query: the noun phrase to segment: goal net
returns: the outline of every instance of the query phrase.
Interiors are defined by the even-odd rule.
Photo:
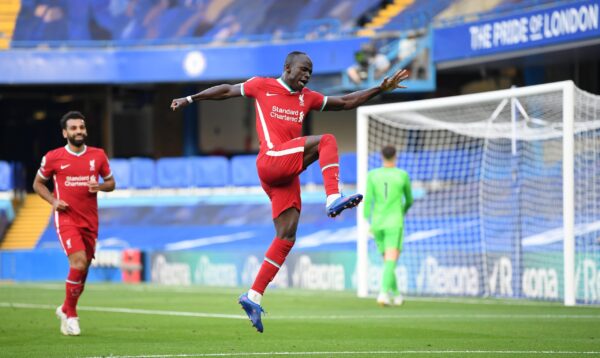
[[[358,111],[358,192],[365,192],[367,171],[381,166],[380,151],[384,145],[394,145],[398,151],[398,166],[408,172],[411,178],[415,200],[405,219],[403,248],[396,272],[399,290],[407,295],[482,296],[562,301],[567,305],[600,303],[600,97],[578,90],[571,81],[445,98],[362,107]],[[358,234],[357,287],[359,296],[373,295],[379,291],[382,260],[369,233],[361,208],[358,212]]]

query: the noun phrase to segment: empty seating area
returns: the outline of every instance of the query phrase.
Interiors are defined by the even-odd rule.
[[[14,189],[14,179],[13,175],[14,171],[10,163],[4,161],[0,161],[0,191],[8,191]]]
[[[108,42],[119,45],[152,44],[170,44],[188,42],[209,43],[213,42],[266,41],[277,39],[310,39],[327,36],[354,33],[364,24],[371,35],[376,31],[402,31],[420,29],[427,26],[437,17],[440,25],[476,19],[524,9],[568,1],[564,0],[494,0],[486,3],[470,2],[466,0],[302,0],[287,1],[267,0],[148,0],[30,0],[18,2],[0,11],[0,17],[9,22],[3,25],[6,31],[0,31],[0,48],[7,46],[12,36],[11,47],[35,47],[42,43],[48,46],[63,45],[67,42],[75,46],[95,46]]]
[[[110,165],[119,189],[173,189],[192,188],[261,187],[255,164],[256,154],[235,155],[230,158],[222,156],[172,157],[156,159],[136,157],[126,159],[118,158],[110,159]],[[488,169],[483,173],[481,168],[485,165],[485,155],[481,148],[464,149],[430,150],[400,152],[397,164],[399,168],[406,170],[413,181],[426,182],[435,181],[461,183],[483,180],[512,180],[513,156],[495,157],[496,161],[500,160],[505,164]],[[0,161],[0,192],[7,192],[16,189],[21,190],[31,187],[30,183],[23,183],[19,176],[14,173],[23,169],[19,164]],[[357,182],[357,155],[353,152],[339,154],[341,183],[354,186]],[[562,168],[553,164],[529,169],[523,168],[522,179],[560,175]],[[318,160],[300,174],[301,185],[323,185],[323,180]],[[372,153],[369,157],[369,167],[374,169],[382,165],[380,153]],[[586,156],[577,156],[576,160],[586,160]]]
[[[298,36],[309,37],[323,30],[338,31],[355,28],[358,20],[365,12],[380,5],[381,0],[302,0],[288,1],[266,0],[106,0],[31,0],[22,2],[14,30],[12,47],[24,47],[35,46],[41,42],[50,43],[54,41],[80,43],[95,40],[127,43],[144,41],[173,44],[173,40],[194,40],[203,42],[251,40],[253,36],[263,35],[265,39],[282,38],[301,32]]]
[[[404,31],[425,28],[433,21],[434,17],[451,5],[456,0],[423,0],[421,1],[415,1],[407,6],[395,16],[391,18],[389,22],[383,26],[380,30],[387,31]]]
[[[145,158],[134,158],[126,159],[114,158],[109,161],[119,189],[151,189],[158,188],[165,189],[188,188],[248,187],[256,187],[261,185],[256,169],[256,155],[250,154],[248,155],[239,155],[228,158],[220,156],[182,157],[163,158],[156,160]],[[340,155],[341,179],[346,184],[356,184],[356,153],[345,153]],[[300,175],[301,185],[322,185],[323,181],[318,162],[315,162]]]

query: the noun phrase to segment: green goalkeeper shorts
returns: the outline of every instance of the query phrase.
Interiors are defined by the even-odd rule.
[[[379,252],[383,255],[387,249],[395,249],[402,250],[403,238],[403,227],[398,227],[400,228],[396,228],[377,230],[373,232],[375,241]]]

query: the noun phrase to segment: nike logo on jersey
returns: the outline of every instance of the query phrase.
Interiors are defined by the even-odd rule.
[[[266,96],[275,96],[279,94],[274,93],[266,92]]]
[[[69,164],[65,164],[67,165],[62,165],[60,166],[61,170],[63,170],[71,165]]]

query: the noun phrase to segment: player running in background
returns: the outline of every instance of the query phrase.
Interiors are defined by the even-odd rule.
[[[392,146],[386,146],[382,150],[383,167],[369,171],[367,178],[367,191],[365,195],[364,212],[365,219],[370,220],[370,227],[375,239],[378,250],[382,255],[384,260],[384,267],[381,280],[381,290],[377,300],[378,305],[386,306],[391,304],[400,305],[404,302],[398,290],[395,271],[396,265],[402,249],[403,239],[404,217],[411,206],[413,202],[410,179],[407,172],[396,167],[396,149]],[[393,297],[393,302],[390,297],[390,293]]]
[[[273,279],[283,264],[295,241],[301,206],[299,174],[318,159],[323,176],[326,195],[326,212],[331,218],[339,215],[344,209],[355,207],[362,199],[361,193],[343,197],[339,190],[339,170],[338,149],[335,137],[330,134],[301,137],[303,120],[311,110],[347,110],[356,108],[382,92],[402,88],[399,83],[408,77],[407,71],[402,70],[383,80],[379,86],[341,96],[329,97],[306,88],[312,74],[313,64],[309,56],[302,52],[292,52],[286,57],[282,75],[278,79],[254,77],[241,84],[223,84],[209,88],[199,93],[172,101],[171,108],[177,110],[195,101],[206,100],[221,100],[241,96],[255,98],[256,116],[256,128],[260,143],[260,149],[256,163],[262,187],[271,200],[276,236],[265,254],[265,258],[250,290],[238,299],[258,332],[263,332],[261,299],[267,286]]]
[[[66,296],[63,304],[56,309],[56,315],[61,321],[61,332],[65,335],[80,335],[80,329],[76,306],[79,298],[82,293],[91,261],[94,257],[98,228],[97,191],[109,192],[115,189],[115,184],[105,152],[101,149],[84,145],[87,135],[85,118],[80,112],[70,111],[61,118],[62,135],[68,141],[65,146],[49,151],[42,159],[41,165],[34,180],[33,188],[36,193],[52,205],[54,212],[54,221],[59,240],[68,258],[70,268],[66,282]],[[50,192],[46,184],[51,177],[54,181],[54,193]],[[100,175],[105,182],[99,184]]]

